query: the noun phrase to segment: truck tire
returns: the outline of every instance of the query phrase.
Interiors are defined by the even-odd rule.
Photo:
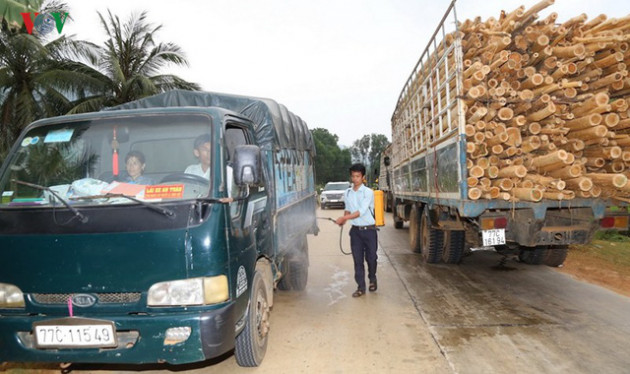
[[[414,206],[410,213],[409,230],[409,234],[410,248],[413,252],[417,253],[421,253],[422,247],[422,236],[420,228],[420,224],[422,209]]]
[[[464,252],[465,246],[465,231],[447,231],[445,235],[445,240],[443,252],[442,257],[443,262],[449,264],[456,264],[460,263]]]
[[[403,227],[404,221],[400,218],[397,215],[397,205],[394,201],[393,212],[393,217],[394,227],[397,229],[402,229]]]
[[[555,267],[561,266],[564,262],[567,256],[568,252],[568,246],[562,245],[564,246],[558,246],[550,247],[545,251],[544,256],[543,263],[548,266]]]
[[[260,365],[265,355],[267,347],[269,327],[269,307],[266,288],[262,277],[258,271],[255,271],[252,283],[252,287],[246,319],[245,326],[241,333],[236,337],[235,348],[235,355],[238,366],[253,367]]]
[[[298,254],[285,259],[284,274],[278,283],[278,289],[285,291],[292,290],[299,291],[303,291],[307,285],[308,277],[308,245],[306,237],[304,237],[301,245],[302,251]]]
[[[422,242],[421,247],[421,251],[424,262],[429,263],[437,263],[442,260],[442,256],[444,240],[444,232],[441,230],[432,228],[429,219],[429,210],[426,206],[421,216],[421,222],[420,220]]]
[[[543,264],[544,259],[546,251],[547,251],[547,247],[543,246],[537,246],[532,248],[528,247],[522,247],[520,248],[518,257],[521,262],[531,265],[539,265]]]
[[[306,287],[308,276],[308,267],[306,261],[292,260],[287,261],[287,270],[281,279],[278,284],[278,289],[285,291],[292,290],[299,291],[303,291]]]

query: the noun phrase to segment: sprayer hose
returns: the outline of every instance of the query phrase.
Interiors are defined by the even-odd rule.
[[[343,255],[350,255],[353,253],[349,252],[345,252],[343,249],[342,243],[343,231],[343,225],[340,226],[339,244],[339,248]],[[327,217],[317,217],[317,219],[320,219],[329,220],[335,223],[336,225],[336,221],[334,219]]]

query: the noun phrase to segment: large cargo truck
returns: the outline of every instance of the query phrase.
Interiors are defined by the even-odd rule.
[[[620,36],[603,39],[603,31],[610,32],[617,24],[601,16],[589,23],[583,14],[562,24],[553,24],[554,17],[535,22],[539,10],[552,4],[553,0],[544,0],[527,11],[523,7],[494,19],[458,22],[453,0],[401,92],[392,119],[392,156],[382,158],[391,170],[395,228],[402,228],[409,221],[410,248],[420,252],[427,263],[459,263],[466,248],[491,247],[504,254],[517,254],[525,263],[557,266],[563,263],[570,245],[588,243],[599,228],[628,230],[627,209],[609,210],[612,205],[626,205],[629,186],[621,155],[626,153],[628,118],[628,82],[617,78],[626,77],[625,65],[617,62],[628,57],[626,44]],[[615,35],[628,32],[621,28]]]
[[[304,290],[308,273],[308,249],[306,235],[318,233],[315,214],[317,204],[313,173],[314,144],[304,121],[273,100],[204,92],[172,91],[101,112],[44,119],[27,126],[0,169],[0,362],[189,363],[216,357],[234,349],[237,362],[243,366],[259,366],[266,352],[274,288]],[[142,179],[134,178],[133,162],[142,166]]]

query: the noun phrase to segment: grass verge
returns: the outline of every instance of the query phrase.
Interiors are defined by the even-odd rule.
[[[596,238],[591,244],[585,245],[577,245],[571,246],[569,253],[563,266],[557,270],[571,275],[579,279],[602,286],[619,293],[630,297],[630,238],[617,232],[602,232],[597,234]]]

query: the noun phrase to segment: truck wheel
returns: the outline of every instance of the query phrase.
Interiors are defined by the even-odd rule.
[[[402,219],[397,216],[397,205],[398,204],[394,203],[393,210],[393,215],[394,227],[397,229],[402,229],[404,221]]]
[[[432,228],[429,219],[429,209],[425,207],[421,216],[421,222],[420,220],[422,242],[421,247],[423,260],[427,263],[437,263],[441,261],[442,257],[444,238],[444,232],[441,230]]]
[[[421,253],[422,247],[422,241],[421,237],[420,224],[422,209],[414,206],[410,214],[409,229],[409,233],[410,247],[412,251],[417,253]]]
[[[287,269],[285,273],[278,283],[278,289],[285,291],[292,290],[299,291],[303,291],[306,287],[308,276],[308,267],[305,260],[287,260]]]
[[[235,352],[236,360],[239,366],[250,367],[259,366],[263,360],[267,347],[269,327],[269,307],[267,297],[267,292],[262,277],[258,271],[255,271],[252,283],[252,289],[250,297],[248,310],[244,330],[236,337]]]
[[[518,257],[521,262],[532,265],[539,265],[543,263],[545,254],[547,247],[543,246],[537,246],[532,248],[526,247],[522,247],[520,248]]]
[[[278,284],[278,289],[286,291],[288,290],[303,291],[307,285],[308,275],[308,244],[305,236],[301,245],[302,247],[302,252],[295,256],[285,259],[284,274]]]
[[[445,236],[445,240],[443,252],[442,257],[443,262],[449,264],[456,264],[460,262],[464,252],[465,246],[465,231],[447,231]]]
[[[557,267],[563,264],[567,256],[568,252],[568,246],[556,246],[554,247],[549,247],[545,252],[543,258],[543,263],[548,266]]]

